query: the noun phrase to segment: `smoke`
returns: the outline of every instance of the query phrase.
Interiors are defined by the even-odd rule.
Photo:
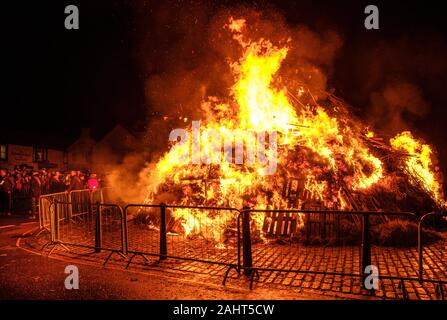
[[[146,138],[153,148],[161,152],[166,150],[169,131],[177,127],[183,127],[192,121],[202,119],[206,117],[200,106],[210,96],[217,97],[225,101],[230,95],[230,89],[235,80],[231,72],[230,63],[239,60],[242,50],[226,27],[230,17],[246,19],[246,38],[256,41],[262,38],[267,39],[277,46],[289,46],[289,52],[278,74],[282,86],[286,85],[289,89],[304,85],[317,91],[326,89],[328,76],[332,73],[334,60],[342,44],[342,39],[336,32],[328,30],[317,31],[303,25],[289,26],[284,17],[278,10],[264,3],[261,11],[252,6],[242,5],[231,7],[222,7],[206,1],[188,1],[181,3],[174,1],[165,1],[158,3],[136,3],[134,8],[137,33],[140,34],[135,56],[144,76],[146,99],[151,111]]]
[[[414,84],[406,82],[393,82],[386,84],[380,91],[371,93],[371,103],[368,115],[368,123],[375,127],[386,131],[394,135],[407,129],[414,126],[413,124],[418,118],[426,115],[429,110],[429,103],[425,101],[422,95],[422,91]]]
[[[107,199],[105,200],[112,200],[116,203],[140,203],[147,196],[147,187],[150,183],[149,178],[149,173],[151,169],[151,165],[146,161],[150,156],[146,153],[140,154],[131,154],[126,156],[121,164],[109,168],[107,176],[107,184],[106,186],[111,188],[106,189]]]
[[[150,148],[150,153],[129,155],[119,166],[114,166],[109,172],[107,179],[110,188],[109,197],[118,202],[137,203],[144,201],[151,183],[150,174],[160,156],[167,151],[169,132],[174,128],[185,127],[193,120],[205,119],[206,115],[200,106],[211,96],[226,102],[230,96],[230,89],[235,81],[230,65],[241,57],[242,49],[225,26],[228,22],[230,17],[246,19],[246,37],[252,41],[267,39],[275,46],[287,46],[290,50],[278,74],[279,85],[295,88],[304,85],[318,92],[326,90],[328,75],[332,73],[334,60],[338,51],[342,45],[342,39],[338,34],[330,30],[317,31],[302,25],[289,27],[282,14],[266,4],[261,11],[249,6],[222,7],[213,5],[206,1],[188,1],[184,3],[169,0],[160,2],[135,2],[133,6],[135,17],[134,21],[136,49],[135,57],[144,85],[146,99],[149,107],[148,114],[149,118],[143,143]]]
[[[145,160],[153,163],[167,150],[169,133],[173,128],[186,127],[192,121],[206,118],[201,105],[210,95],[224,101],[230,96],[230,89],[234,82],[230,64],[241,57],[241,48],[224,27],[230,17],[246,19],[247,37],[254,41],[264,38],[276,45],[289,47],[288,54],[275,78],[275,84],[287,86],[288,90],[294,90],[303,85],[309,88],[318,100],[318,94],[327,90],[330,85],[341,89],[342,97],[353,104],[364,108],[362,117],[374,127],[393,135],[399,132],[413,127],[417,121],[430,113],[432,104],[422,84],[427,81],[442,77],[447,69],[447,63],[443,56],[446,48],[431,45],[442,41],[421,37],[404,38],[357,46],[358,51],[346,52],[345,39],[337,31],[316,29],[303,25],[289,25],[281,13],[267,4],[263,4],[261,11],[253,6],[243,5],[224,7],[205,0],[179,2],[170,0],[133,2],[135,38],[135,58],[144,87],[149,119],[144,143],[152,149],[152,159],[140,159],[140,163]],[[146,164],[146,169],[137,173],[139,187],[128,196],[142,201],[148,182],[148,168]],[[138,167],[131,159],[110,177],[116,183],[120,184],[122,173],[127,171],[126,165]],[[341,76],[334,66],[340,66],[340,58],[344,63]],[[439,81],[439,86],[446,81]]]
[[[424,132],[424,122],[435,117],[443,116],[441,110],[437,105],[447,99],[447,94],[442,85],[446,81],[447,67],[447,61],[445,57],[447,50],[447,45],[444,38],[432,31],[423,30],[410,36],[396,33],[384,36],[379,39],[360,38],[347,44],[336,65],[335,76],[333,80],[341,91],[343,97],[363,111],[362,117],[379,129],[390,135],[403,130],[412,130],[420,128]],[[431,132],[426,132],[429,137]],[[432,138],[436,138],[434,133]]]

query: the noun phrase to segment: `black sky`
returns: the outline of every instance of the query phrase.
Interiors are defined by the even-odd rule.
[[[77,136],[81,127],[91,127],[97,136],[103,134],[117,123],[133,128],[141,128],[150,113],[151,108],[144,96],[144,80],[149,76],[143,72],[134,54],[142,35],[156,30],[139,30],[132,1],[88,1],[60,0],[56,1],[17,1],[2,6],[6,21],[6,36],[3,40],[3,48],[8,54],[5,65],[6,94],[10,99],[2,105],[0,128],[43,137],[51,137],[64,146]],[[424,138],[437,145],[442,159],[446,160],[444,125],[447,121],[446,70],[428,73],[416,70],[424,67],[424,62],[430,68],[432,57],[442,55],[447,43],[447,29],[442,8],[439,1],[352,1],[305,0],[301,1],[243,1],[260,9],[268,3],[282,12],[290,24],[305,24],[313,28],[333,28],[343,36],[344,42],[335,64],[335,72],[328,81],[341,97],[362,110],[369,105],[369,93],[364,92],[367,81],[364,71],[372,61],[368,61],[369,53],[385,42],[393,43],[397,39],[407,38],[412,43],[410,47],[429,46],[426,57],[424,49],[414,58],[424,61],[413,66],[407,64],[400,72],[420,87],[431,108],[424,117],[414,122],[417,130]],[[380,10],[380,31],[368,31],[363,27],[364,9],[367,4],[376,4]],[[78,5],[80,12],[80,30],[64,30],[64,7],[70,4]],[[214,12],[237,3],[230,1],[215,1],[211,6]],[[188,6],[188,1],[179,1],[179,6]],[[411,60],[412,52],[404,52]],[[146,1],[149,11],[151,7],[151,1]],[[172,25],[178,17],[172,16]],[[153,43],[155,48],[162,43]],[[441,52],[435,52],[439,46]]]

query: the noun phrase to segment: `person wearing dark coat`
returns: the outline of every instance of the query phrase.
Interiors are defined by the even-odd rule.
[[[71,171],[70,176],[70,185],[68,189],[68,192],[75,190],[81,190],[83,189],[83,185],[81,181],[81,180],[76,171]]]
[[[42,188],[42,182],[39,177],[39,172],[36,171],[34,172],[30,182],[31,204],[31,216],[30,218],[34,219],[38,211],[38,208],[39,198],[41,194]]]
[[[12,186],[11,186],[9,178],[8,178],[6,169],[0,169],[0,214],[12,215],[11,214],[11,196]]]
[[[63,181],[61,180],[61,176],[59,171],[56,171],[51,177],[49,191],[50,194],[64,192],[65,190],[65,185]]]

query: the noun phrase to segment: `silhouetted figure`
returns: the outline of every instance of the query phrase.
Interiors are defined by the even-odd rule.
[[[42,182],[40,178],[39,177],[39,172],[36,171],[34,172],[30,182],[31,202],[31,218],[33,218],[34,219],[38,211],[38,204],[42,189]]]
[[[81,190],[83,189],[83,185],[79,176],[78,175],[76,171],[71,171],[70,176],[70,185],[68,189],[69,192],[75,190]]]
[[[11,189],[10,181],[8,178],[7,173],[5,169],[0,169],[0,214],[12,215],[11,214],[11,193],[12,187]]]

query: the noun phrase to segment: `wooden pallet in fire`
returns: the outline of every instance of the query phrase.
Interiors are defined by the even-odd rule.
[[[298,213],[291,213],[274,212],[270,213],[266,213],[263,226],[263,232],[269,236],[290,237],[296,234],[300,217]],[[304,179],[300,178],[289,178],[284,184],[282,188],[282,196],[287,199],[289,209],[299,208],[300,199],[303,197],[304,185]]]
[[[264,233],[271,236],[285,237],[285,236],[289,237],[294,235],[297,231],[297,226],[298,224],[299,214],[297,213],[270,212],[266,214],[264,221],[263,228]]]
[[[338,236],[340,218],[340,214],[334,213],[319,213],[307,213],[304,220],[305,226],[305,235],[307,240],[318,238],[324,240],[337,238]],[[311,201],[309,200],[303,204],[303,210],[316,211],[325,210],[323,203],[318,201]]]

